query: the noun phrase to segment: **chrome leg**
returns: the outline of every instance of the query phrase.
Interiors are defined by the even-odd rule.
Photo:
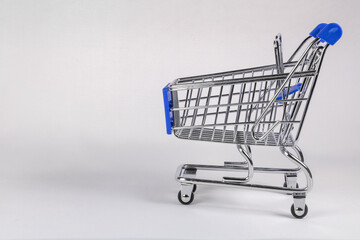
[[[294,192],[293,195],[294,203],[291,207],[291,212],[294,217],[298,218],[302,218],[306,216],[308,212],[308,208],[305,203],[306,197],[306,193],[312,189],[313,185],[313,180],[311,172],[307,165],[304,162],[304,158],[300,148],[298,146],[294,146],[293,149],[296,154],[296,156],[290,152],[284,147],[280,147],[280,151],[291,161],[296,165],[304,172],[307,182],[307,186],[304,188],[305,192]],[[296,177],[291,174],[285,174],[286,182],[290,188],[296,186]]]
[[[304,162],[304,157],[302,151],[299,146],[295,145],[293,148],[295,152],[296,153],[298,158],[303,162]]]
[[[296,146],[292,148],[295,152],[297,156],[296,156],[287,150],[286,147],[281,146],[280,149],[281,153],[285,156],[292,162],[303,172],[304,172],[307,182],[307,186],[304,188],[300,188],[305,191],[303,192],[308,192],[312,189],[313,185],[313,181],[312,174],[309,168],[304,162],[303,154],[302,153],[299,147]]]
[[[243,166],[248,170],[248,174],[247,177],[243,178],[227,177],[223,177],[223,181],[226,182],[240,182],[245,183],[243,182],[248,182],[252,179],[254,172],[253,162],[251,158],[251,148],[247,145],[241,146],[243,145],[237,145],[237,148],[238,150],[244,158],[245,160],[245,162],[225,162],[224,165],[226,167],[239,167]]]
[[[297,173],[291,172],[289,173],[285,173],[284,175],[285,181],[284,183],[284,187],[293,188],[299,188],[299,186],[297,182]],[[302,162],[304,162],[304,159],[303,154],[300,148],[297,145],[293,147],[293,149],[295,152],[298,159]],[[297,172],[301,171],[301,168],[296,168],[300,171]]]

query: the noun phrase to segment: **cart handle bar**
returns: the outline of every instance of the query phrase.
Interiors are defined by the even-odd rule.
[[[342,28],[336,23],[332,23],[328,24],[324,23],[320,23],[309,35],[315,38],[320,38],[321,40],[321,42],[326,42],[331,45],[333,45],[341,38],[342,34]]]
[[[269,129],[260,137],[255,136],[255,129],[262,119],[267,113],[269,109],[274,103],[279,95],[283,90],[288,81],[291,79],[294,74],[296,70],[308,53],[314,44],[320,41],[320,39],[316,37],[309,45],[296,64],[286,78],[280,87],[264,110],[263,112],[255,122],[251,130],[252,137],[257,141],[260,141],[266,138],[270,133],[271,132],[277,127],[277,125],[281,123],[279,120],[275,122],[273,126]]]
[[[334,23],[326,24],[321,22],[309,35],[315,38],[309,45],[296,64],[286,78],[267,106],[259,117],[255,122],[251,130],[252,137],[257,141],[260,141],[266,138],[277,126],[282,121],[276,121],[273,126],[269,129],[260,137],[255,136],[255,128],[260,124],[261,120],[267,113],[269,109],[274,103],[279,95],[283,90],[288,81],[291,79],[299,65],[304,59],[314,44],[319,41],[323,42],[327,42],[328,44],[333,45],[341,38],[342,34],[342,29],[339,24]]]
[[[334,45],[342,36],[342,32],[343,34],[342,28],[336,23],[330,23],[323,27],[323,28],[316,36],[316,37],[321,39],[321,41],[324,41],[331,45]]]

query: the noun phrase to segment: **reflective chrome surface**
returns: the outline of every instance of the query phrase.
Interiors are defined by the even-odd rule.
[[[183,139],[236,144],[238,150],[245,160],[226,162],[222,165],[210,165],[188,164],[180,165],[176,172],[175,178],[181,185],[179,196],[179,201],[184,204],[190,203],[194,197],[194,190],[196,185],[209,185],[269,191],[293,195],[294,203],[290,211],[297,219],[305,216],[308,210],[305,203],[306,195],[313,187],[313,179],[310,169],[304,162],[304,156],[297,143],[318,76],[323,58],[328,45],[315,38],[306,46],[311,37],[306,38],[291,56],[287,62],[283,63],[282,42],[281,35],[277,34],[274,43],[275,60],[276,64],[253,68],[176,79],[169,87],[171,91],[173,102],[172,112],[174,117],[174,125],[172,129],[176,137]],[[294,168],[284,168],[254,167],[250,145],[278,146],[281,152],[288,160],[294,164]],[[277,174],[285,178],[283,186],[267,184],[252,184],[251,180],[255,174]],[[198,171],[223,171],[223,177],[219,179],[201,178],[197,177]],[[299,186],[297,182],[300,173],[304,174],[306,181],[306,186]],[[299,90],[295,92],[289,92],[294,85],[299,86]],[[301,56],[295,62],[294,58],[302,52]],[[226,175],[233,171],[232,176]]]

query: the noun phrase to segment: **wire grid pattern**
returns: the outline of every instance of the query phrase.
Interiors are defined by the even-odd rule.
[[[284,146],[293,146],[295,142],[292,133],[303,120],[309,95],[308,89],[313,87],[313,80],[316,74],[315,67],[321,54],[318,48],[314,48],[299,66],[296,73],[282,92],[282,99],[277,100],[254,130],[255,136],[260,137],[278,120],[282,121],[266,138],[260,141],[255,141],[251,134],[251,130],[256,120],[263,112],[267,105],[274,96],[283,82],[288,72],[292,69],[296,62],[284,63],[284,74],[278,74],[277,65],[272,65],[244,70],[235,71],[184,78],[175,81],[172,86],[183,86],[172,92],[174,104],[173,110],[174,116],[174,132],[177,137],[184,139],[251,145]],[[289,88],[301,82],[301,90],[289,95]],[[308,73],[304,77],[301,73]]]

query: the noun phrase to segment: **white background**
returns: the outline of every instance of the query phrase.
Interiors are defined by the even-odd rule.
[[[360,30],[359,2],[354,1],[70,1],[0,1],[0,239],[81,239],[108,238],[196,239],[259,238],[263,239],[316,238],[360,238],[359,219],[360,210],[359,166],[359,100],[360,82],[357,76],[359,54]],[[161,89],[169,82],[178,77],[258,66],[274,63],[273,40],[278,31],[282,33],[285,59],[317,24],[323,22],[338,22],[343,28],[344,34],[340,41],[328,49],[299,143],[313,172],[315,185],[307,200],[310,214],[303,220],[294,219],[290,213],[292,197],[271,193],[199,186],[192,206],[182,206],[177,201],[178,185],[174,179],[175,168],[182,163],[219,163],[236,160],[240,157],[234,145],[185,141],[166,135]],[[253,148],[255,166],[286,166],[286,160],[276,148]],[[256,179],[282,184],[282,177],[269,179],[260,177]]]

